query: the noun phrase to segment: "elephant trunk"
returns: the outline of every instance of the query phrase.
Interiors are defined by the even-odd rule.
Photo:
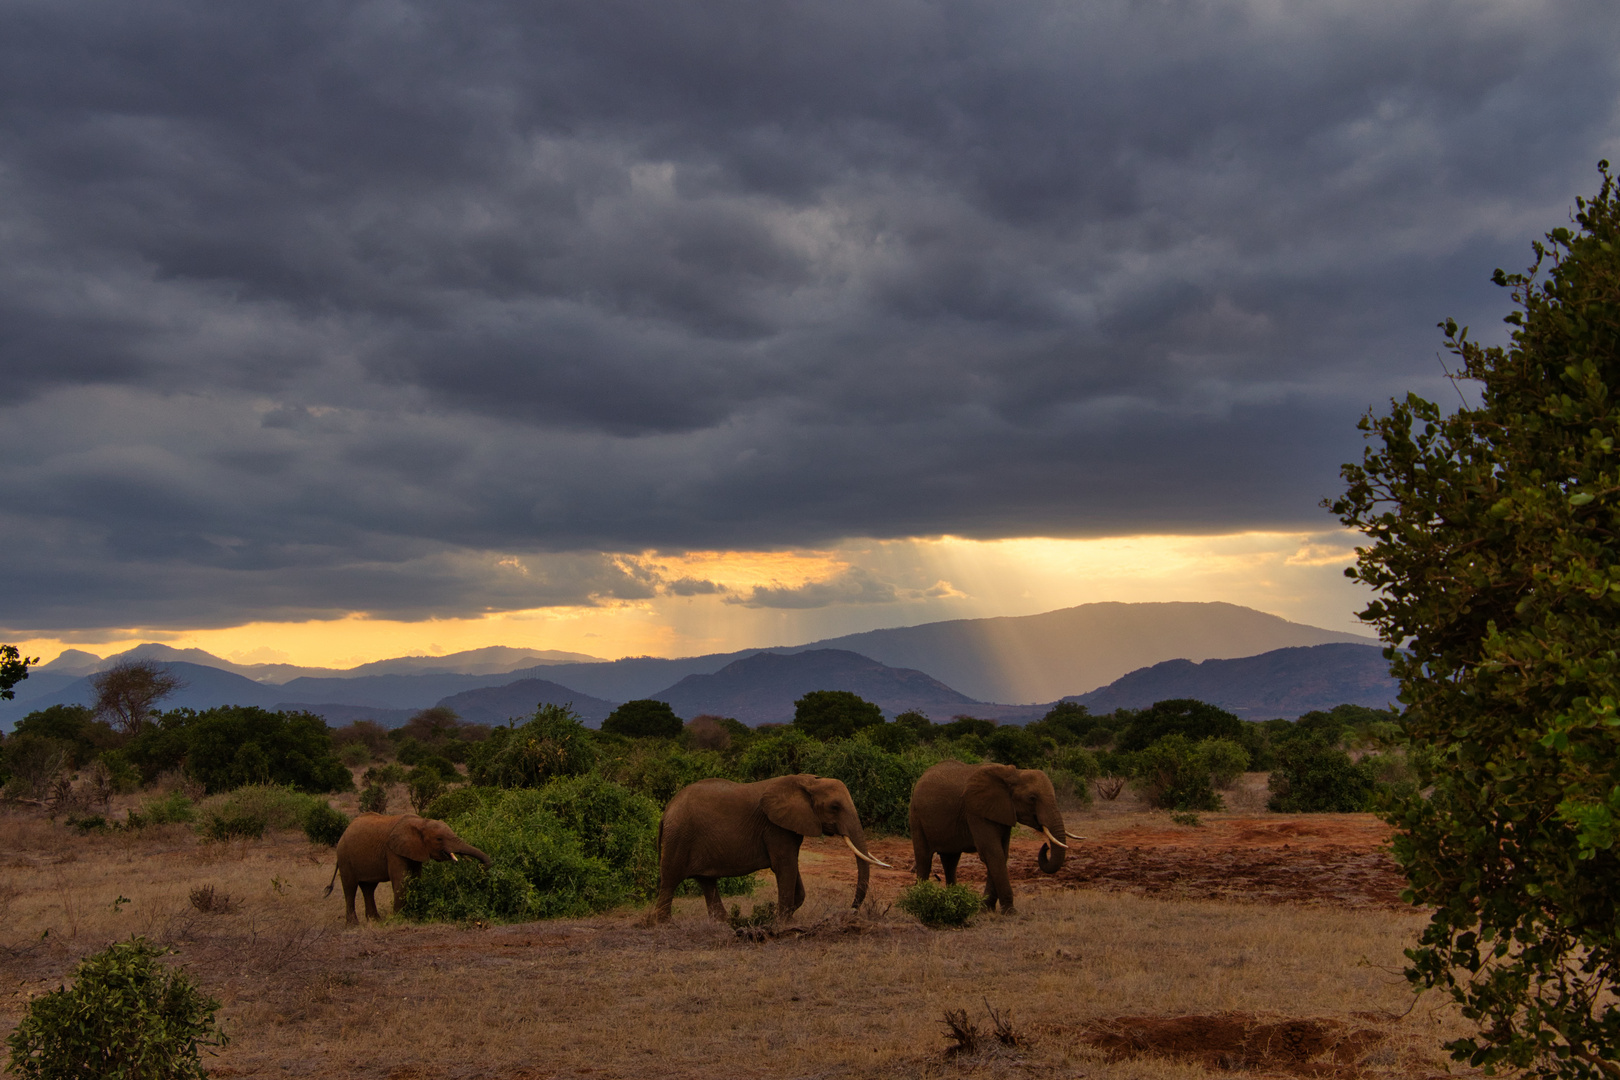
[[[859,908],[863,903],[867,895],[870,876],[870,864],[865,858],[856,857],[857,881],[852,908]],[[864,837],[863,832],[857,824],[851,834],[846,834],[848,840],[857,851],[870,856]]]
[[[1041,847],[1038,854],[1038,862],[1041,872],[1047,874],[1055,874],[1065,865],[1067,848],[1059,845],[1067,833],[1061,816],[1054,812],[1050,816],[1041,815],[1040,827],[1049,839]]]
[[[487,869],[490,865],[492,860],[486,853],[471,845],[459,840],[457,842],[448,846],[447,850],[452,858],[461,854],[478,860]]]

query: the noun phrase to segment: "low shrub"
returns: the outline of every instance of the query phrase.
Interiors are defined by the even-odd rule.
[[[711,751],[683,749],[666,743],[665,745],[638,745],[615,767],[613,778],[631,790],[646,796],[661,806],[667,804],[677,791],[691,783],[710,777],[731,778],[731,772],[721,754]]]
[[[138,815],[142,824],[155,825],[192,822],[196,816],[195,804],[184,792],[178,789],[169,792],[164,796],[143,801],[136,811],[131,812],[131,819]]]
[[[424,767],[415,772],[408,783],[408,792],[412,807],[420,814],[425,812],[426,808],[446,790],[445,782],[436,770]]]
[[[1307,812],[1356,812],[1371,809],[1376,786],[1374,767],[1365,763],[1355,763],[1343,750],[1319,740],[1306,738],[1278,747],[1276,768],[1271,772],[1269,786],[1272,794],[1267,807],[1274,812],[1296,813]]]
[[[330,808],[324,800],[287,787],[272,785],[248,785],[223,795],[208,799],[201,805],[197,829],[206,839],[259,838],[268,830],[303,830],[308,817],[317,807]]]
[[[1184,735],[1171,733],[1135,754],[1132,777],[1150,806],[1160,809],[1188,811],[1216,811],[1223,807],[1222,799],[1213,787],[1210,769],[1195,745]]]
[[[383,814],[387,813],[388,807],[388,796],[386,788],[380,785],[369,785],[361,793],[359,799],[359,811],[364,812]]]
[[[1198,744],[1197,751],[1205,767],[1209,770],[1212,786],[1221,789],[1230,789],[1239,777],[1249,766],[1250,756],[1238,742],[1223,738],[1206,739]]]
[[[75,829],[82,834],[88,834],[92,832],[106,832],[109,828],[109,823],[102,814],[92,814],[83,816],[69,815],[65,820],[66,825]]]
[[[362,782],[366,787],[379,786],[386,786],[407,781],[409,774],[406,768],[396,763],[390,763],[385,765],[374,766],[363,773]]]
[[[469,775],[474,784],[507,788],[538,787],[560,777],[583,775],[591,770],[597,758],[590,734],[572,710],[563,706],[541,705],[529,722],[515,728],[497,728],[468,754]]]
[[[214,1019],[221,1003],[203,993],[183,972],[168,969],[156,962],[166,951],[135,937],[83,960],[75,971],[73,988],[62,987],[32,999],[22,1020],[6,1040],[10,1051],[9,1072],[31,1080],[76,1080],[83,1077],[117,1077],[121,1080],[190,1080],[207,1077],[200,1060],[200,1047],[225,1045],[229,1041]]]
[[[739,780],[747,782],[762,780],[777,776],[808,772],[810,763],[824,749],[821,742],[794,728],[784,728],[756,738],[737,759],[736,770]]]
[[[984,909],[983,897],[971,887],[961,884],[945,885],[927,879],[918,881],[904,890],[895,905],[928,926],[963,926]]]
[[[931,749],[917,749],[901,754],[889,753],[861,740],[847,740],[821,746],[820,751],[808,759],[805,771],[842,781],[849,790],[863,827],[872,831],[904,834],[907,830],[911,790],[924,771],[942,759]]]
[[[341,744],[336,750],[336,756],[346,766],[353,768],[370,763],[373,758],[372,752],[363,742],[353,741]]]
[[[349,825],[350,820],[346,815],[325,803],[310,808],[304,819],[303,826],[307,838],[313,843],[328,846],[335,846]]]

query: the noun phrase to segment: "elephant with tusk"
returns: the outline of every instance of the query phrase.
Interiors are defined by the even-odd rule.
[[[428,861],[456,861],[461,854],[478,860],[487,868],[491,861],[487,854],[462,840],[444,822],[411,815],[382,815],[366,812],[352,821],[336,845],[337,862],[332,881],[341,875],[346,903],[346,922],[357,925],[355,895],[357,887],[363,894],[367,919],[374,920],[380,918],[375,902],[375,889],[380,882],[387,881],[392,885],[395,914],[399,912],[408,880],[420,873],[422,864]],[[323,895],[330,896],[334,883],[329,883]]]
[[[805,836],[840,836],[855,855],[858,875],[853,906],[859,907],[866,897],[871,865],[891,868],[870,855],[850,794],[842,781],[799,773],[744,785],[721,779],[704,779],[679,790],[667,806],[658,827],[659,883],[654,913],[655,921],[668,921],[675,891],[683,880],[694,877],[703,893],[710,916],[724,921],[726,912],[718,894],[718,878],[744,875],[770,868],[777,879],[779,917],[786,917],[802,905],[805,894],[798,868],[798,853]]]
[[[1051,782],[1045,771],[997,764],[968,765],[948,760],[930,768],[915,784],[910,803],[909,824],[914,850],[914,872],[920,881],[930,876],[934,854],[938,853],[947,884],[954,884],[961,853],[976,852],[986,867],[985,907],[993,908],[999,903],[1004,913],[1015,909],[1007,865],[1010,834],[1015,824],[1022,823],[1046,837],[1037,859],[1043,873],[1054,874],[1064,865],[1068,846],[1059,836],[1082,839],[1066,830]]]

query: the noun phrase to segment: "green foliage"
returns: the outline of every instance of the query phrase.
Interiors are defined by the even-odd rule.
[[[8,1038],[11,1073],[32,1080],[81,1080],[92,1077],[125,1080],[190,1080],[207,1076],[201,1064],[200,1047],[226,1045],[227,1037],[214,1020],[221,1003],[203,994],[183,972],[169,970],[156,962],[165,952],[136,937],[83,960],[75,971],[73,988],[62,987],[31,999],[24,1017]]]
[[[196,830],[207,839],[259,838],[268,830],[303,830],[308,817],[318,807],[330,808],[325,801],[288,787],[272,785],[248,785],[206,800],[201,806]]]
[[[736,761],[736,771],[741,781],[755,781],[777,776],[810,772],[810,762],[821,752],[822,744],[796,728],[787,728],[757,737]]]
[[[1433,911],[1407,974],[1416,986],[1444,988],[1479,1025],[1478,1034],[1449,1044],[1455,1056],[1476,1066],[1532,1070],[1541,1076],[1620,1076],[1620,635],[1620,308],[1620,204],[1607,163],[1601,163],[1602,187],[1595,200],[1577,200],[1576,228],[1554,228],[1526,274],[1495,274],[1513,298],[1509,346],[1483,348],[1450,319],[1442,326],[1463,378],[1477,383],[1477,404],[1449,412],[1412,394],[1361,425],[1372,441],[1360,464],[1344,467],[1347,490],[1331,509],[1367,537],[1351,575],[1377,592],[1362,617],[1377,626],[1401,689],[1406,737],[1432,754],[1419,768],[1418,788],[1433,788],[1431,798],[1412,797],[1390,806],[1395,853],[1410,879],[1410,898]]]
[[[473,784],[510,788],[540,786],[555,778],[581,775],[591,770],[597,758],[590,734],[573,711],[565,706],[541,705],[531,720],[517,728],[498,728],[468,756],[469,774]]]
[[[303,826],[306,837],[313,843],[328,846],[335,846],[350,823],[350,818],[324,802],[310,808],[304,817]]]
[[[648,899],[656,888],[658,806],[596,775],[554,781],[541,788],[508,791],[496,801],[456,816],[457,835],[486,852],[493,862],[487,871],[471,860],[427,863],[406,894],[404,913],[415,920],[513,921],[590,915],[632,900]]]
[[[685,722],[676,715],[670,705],[662,701],[639,699],[621,704],[602,722],[601,731],[633,738],[673,738],[681,734]]]
[[[986,747],[993,761],[1026,769],[1043,767],[1047,752],[1040,739],[1023,727],[1012,725],[997,726],[986,741]]]
[[[928,750],[916,750],[901,754],[892,754],[859,740],[846,740],[824,745],[810,761],[810,772],[842,781],[848,789],[863,827],[878,832],[907,833],[910,792],[924,771],[942,759]]]
[[[1272,770],[1269,783],[1272,794],[1267,806],[1274,812],[1296,813],[1309,812],[1357,812],[1371,809],[1376,780],[1371,768],[1353,761],[1346,752],[1321,740],[1299,739],[1285,744],[1277,749],[1277,766]]]
[[[337,746],[335,752],[339,760],[346,766],[353,768],[370,763],[373,758],[373,754],[363,742],[351,741]]]
[[[733,905],[726,920],[733,930],[743,930],[751,928],[768,926],[774,923],[777,917],[777,909],[775,901],[767,901],[755,905],[747,915],[743,914],[740,905]]]
[[[420,814],[447,789],[439,772],[431,768],[423,768],[417,770],[412,776],[407,786],[412,807]]]
[[[362,776],[362,783],[368,787],[375,786],[386,786],[392,784],[407,782],[410,774],[405,768],[398,764],[378,765],[368,769]]]
[[[43,736],[68,745],[72,749],[68,769],[79,769],[89,764],[99,756],[120,746],[125,740],[108,723],[98,720],[90,709],[80,705],[60,704],[31,712],[16,723],[13,734]]]
[[[386,788],[381,785],[367,785],[361,793],[358,802],[358,807],[361,812],[384,814],[388,811],[388,796]]]
[[[71,743],[38,735],[18,734],[7,739],[4,745],[7,776],[6,793],[43,800],[51,784],[68,766],[72,758],[73,748]]]
[[[920,743],[930,742],[934,737],[936,727],[925,713],[915,710],[908,710],[897,715],[893,722],[897,727],[904,728],[912,732]]]
[[[1229,789],[1241,774],[1247,770],[1249,765],[1249,755],[1241,745],[1228,739],[1215,738],[1205,740],[1197,747],[1202,761],[1209,770],[1213,786],[1222,789]]]
[[[274,712],[249,706],[224,706],[200,712],[182,708],[160,715],[129,742],[125,752],[149,782],[160,773],[182,766],[212,794],[248,784],[290,785],[311,794],[353,790],[350,772],[333,753],[330,733],[322,717],[305,712]]]
[[[1170,699],[1158,702],[1149,708],[1133,714],[1124,730],[1117,737],[1116,744],[1122,752],[1138,752],[1169,735],[1181,735],[1191,742],[1214,738],[1241,741],[1243,722],[1236,716],[1213,705],[1194,699]]]
[[[448,822],[465,814],[474,813],[482,809],[491,794],[498,798],[498,789],[467,786],[455,789],[441,795],[432,801],[424,812],[423,816]]]
[[[897,723],[885,723],[864,728],[858,734],[859,739],[889,753],[901,753],[920,745],[919,734],[914,727]]]
[[[157,825],[175,823],[190,823],[196,818],[196,810],[192,801],[183,791],[175,790],[163,796],[144,800],[132,817],[137,814],[142,824]]]
[[[27,678],[29,666],[38,662],[38,658],[27,658],[22,656],[19,649],[12,645],[0,645],[0,700],[12,700],[14,696],[14,685]]]
[[[1171,821],[1175,824],[1187,827],[1202,827],[1202,822],[1198,814],[1190,811],[1173,811],[1169,816]]]
[[[1199,747],[1182,734],[1176,733],[1162,737],[1134,755],[1131,775],[1150,806],[1161,809],[1214,811],[1222,808],[1222,799],[1213,787],[1210,768]]]
[[[795,702],[794,728],[812,738],[822,741],[852,737],[859,729],[884,723],[881,708],[849,691],[822,690],[809,692]]]
[[[925,878],[906,888],[896,901],[896,906],[926,925],[933,927],[966,925],[974,916],[984,910],[983,897],[971,887],[960,884],[946,886]]]
[[[987,740],[995,733],[997,725],[992,721],[966,716],[957,716],[950,722],[936,726],[934,739],[957,740],[972,737],[981,740]]]
[[[636,746],[612,773],[614,779],[636,793],[646,796],[661,806],[667,804],[677,791],[691,783],[710,777],[731,778],[731,771],[721,755],[713,751],[687,750],[669,744]]]

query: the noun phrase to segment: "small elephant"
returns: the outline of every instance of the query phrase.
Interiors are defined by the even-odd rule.
[[[355,905],[356,887],[362,891],[368,920],[380,918],[375,901],[376,885],[386,880],[392,884],[395,914],[402,905],[407,879],[417,876],[426,860],[454,861],[462,854],[478,860],[487,868],[492,860],[485,853],[462,840],[444,822],[411,815],[386,815],[363,813],[351,822],[336,845],[337,862],[332,881],[341,875],[346,903],[346,922],[351,925],[358,924]],[[329,883],[323,895],[330,896],[334,883]]]
[[[993,909],[999,903],[1006,914],[1015,910],[1007,863],[1011,829],[1018,822],[1044,833],[1047,841],[1039,851],[1039,866],[1044,873],[1056,873],[1064,864],[1067,845],[1057,837],[1063,834],[1079,839],[1066,830],[1050,779],[1044,771],[997,764],[968,765],[955,761],[944,761],[931,768],[917,781],[910,800],[909,825],[914,847],[914,871],[919,881],[929,878],[934,854],[938,852],[947,884],[954,884],[961,853],[977,852],[986,869],[985,907]]]
[[[839,780],[798,773],[744,785],[723,779],[704,779],[679,790],[665,809],[659,825],[659,885],[653,918],[660,923],[669,919],[674,892],[684,879],[695,878],[703,893],[710,916],[721,921],[727,917],[717,889],[718,878],[746,875],[769,867],[777,878],[777,915],[784,918],[802,905],[805,895],[797,860],[804,836],[841,836],[857,858],[857,882],[853,907],[861,906],[869,885],[869,864],[890,868],[867,852],[863,830],[848,790]]]

